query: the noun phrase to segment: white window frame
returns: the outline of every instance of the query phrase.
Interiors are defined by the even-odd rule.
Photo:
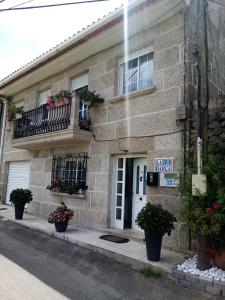
[[[38,106],[39,106],[43,105],[47,103],[47,97],[52,95],[51,88],[50,88],[43,90],[38,93]],[[46,99],[45,103],[41,103],[41,100],[40,102],[41,98],[41,95],[44,95],[42,94],[46,94]]]
[[[141,49],[135,52],[128,55],[128,57],[123,57],[123,58],[119,60],[119,71],[120,75],[119,80],[119,93],[120,95],[124,95],[125,94],[123,91],[123,80],[124,68],[124,64],[134,59],[138,59],[138,79],[139,77],[139,70],[140,72],[139,63],[139,58],[145,55],[153,53],[152,54],[154,55],[153,46],[147,48]],[[141,91],[143,89],[138,89],[138,87],[137,86],[137,90],[133,92],[135,92]],[[151,88],[155,85],[151,84],[153,85],[148,87],[149,88]],[[154,57],[153,55],[153,63],[154,61]],[[132,92],[128,92],[128,93],[132,93]],[[152,75],[153,77],[153,74]]]

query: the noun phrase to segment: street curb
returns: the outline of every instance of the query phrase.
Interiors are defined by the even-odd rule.
[[[116,253],[107,249],[104,249],[94,245],[89,244],[85,242],[79,241],[69,237],[64,233],[60,233],[52,231],[49,231],[42,228],[38,228],[32,225],[23,223],[14,219],[7,219],[12,222],[28,228],[32,230],[41,232],[47,235],[73,244],[78,246],[95,252],[105,256],[109,258],[111,258],[118,262],[128,266],[135,270],[139,271],[141,269],[145,267],[150,267],[155,270],[160,272],[166,276],[170,272],[157,266],[151,265],[150,263],[146,263],[134,258],[131,258],[119,253]]]
[[[168,276],[169,280],[187,287],[192,287],[199,290],[206,292],[214,296],[221,296],[225,297],[225,283],[220,281],[217,281],[213,279],[202,278],[202,277],[181,271],[174,269]]]
[[[14,219],[7,219],[7,220],[28,228],[32,230],[41,232],[47,235],[73,244],[78,246],[95,252],[99,254],[114,260],[122,264],[130,267],[135,270],[140,271],[140,269],[147,267],[151,267],[153,269],[162,273],[163,277],[167,278],[170,281],[179,285],[190,288],[191,287],[201,291],[210,294],[214,296],[221,296],[225,297],[225,283],[220,282],[213,280],[202,278],[198,276],[183,272],[176,269],[175,267],[169,270],[166,270],[154,265],[137,260],[138,259],[128,257],[122,254],[118,253],[93,245],[80,241],[74,239],[69,237],[64,233],[60,233],[46,230],[42,228],[38,228],[32,225],[23,223]]]

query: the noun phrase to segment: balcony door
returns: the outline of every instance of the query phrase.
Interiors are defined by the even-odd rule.
[[[38,106],[39,106],[43,105],[47,103],[47,99],[50,95],[51,97],[51,89],[49,89],[42,91],[39,93],[38,100]]]

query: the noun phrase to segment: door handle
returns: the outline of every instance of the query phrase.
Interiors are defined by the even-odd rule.
[[[139,200],[142,201],[142,197],[140,197]]]

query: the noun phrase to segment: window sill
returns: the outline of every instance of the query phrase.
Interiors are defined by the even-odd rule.
[[[85,200],[86,199],[86,195],[77,194],[73,194],[71,195],[67,193],[57,192],[50,191],[50,193],[52,196],[61,197],[75,199],[79,199],[83,200],[81,199]]]
[[[144,95],[149,95],[155,92],[156,91],[156,87],[152,87],[152,88],[142,90],[129,93],[126,96],[125,94],[117,96],[109,100],[108,99],[108,103],[113,104],[118,102],[125,101],[127,96],[128,98],[128,100],[134,99],[138,97],[140,97]]]

